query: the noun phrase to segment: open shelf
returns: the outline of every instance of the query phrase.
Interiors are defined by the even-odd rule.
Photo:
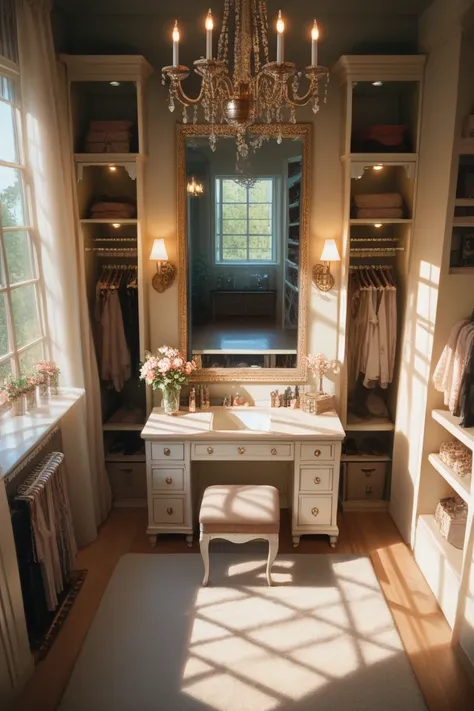
[[[358,153],[354,152],[349,154],[343,155],[343,159],[349,159],[355,162],[362,162],[367,165],[388,164],[411,163],[415,163],[418,159],[418,153],[388,153],[384,152],[376,153]]]
[[[379,218],[365,219],[351,218],[349,222],[352,225],[369,225],[373,226],[375,224],[389,225],[390,224],[411,224],[413,220],[406,218],[393,219],[385,218]]]
[[[364,420],[356,418],[349,412],[347,422],[345,429],[347,431],[393,431],[395,427],[394,423],[386,418],[370,418]]]
[[[422,527],[429,536],[445,560],[460,581],[462,567],[463,551],[454,547],[443,538],[440,532],[434,517],[431,513],[426,515],[421,515],[418,520],[418,527]]]
[[[146,420],[145,413],[139,408],[131,408],[122,407],[109,418],[103,425],[103,431],[134,431],[143,429]]]
[[[438,472],[449,484],[464,501],[469,502],[471,498],[471,476],[469,475],[463,478],[458,475],[453,471],[443,462],[438,454],[429,454],[429,460],[431,464]]]
[[[432,410],[432,417],[455,437],[469,448],[474,451],[474,427],[468,428],[464,428],[459,425],[461,418],[456,417],[447,411],[441,410]]]
[[[139,221],[135,218],[128,219],[122,218],[105,218],[101,219],[82,219],[79,221],[83,224],[110,224],[137,225]]]
[[[449,274],[456,274],[463,275],[474,274],[474,266],[470,267],[450,267],[449,272]]]
[[[130,163],[146,157],[142,154],[138,153],[109,153],[106,152],[102,153],[75,153],[74,158],[75,162],[90,165],[98,165],[100,166],[105,165]]]

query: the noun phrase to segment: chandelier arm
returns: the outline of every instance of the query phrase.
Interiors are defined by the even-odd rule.
[[[302,96],[300,96],[296,93],[292,91],[292,95],[290,98],[289,89],[289,85],[287,82],[284,87],[284,95],[285,99],[290,106],[299,107],[303,107],[307,105],[311,100],[314,96],[314,91],[318,83],[311,82],[307,92]]]
[[[203,96],[204,90],[204,84],[201,80],[201,88],[199,94],[196,98],[189,97],[183,90],[181,80],[176,85],[178,90],[176,94],[176,97],[181,104],[185,106],[190,106],[195,105],[201,102]]]

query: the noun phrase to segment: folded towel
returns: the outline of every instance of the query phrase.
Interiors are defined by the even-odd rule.
[[[102,131],[89,131],[86,138],[87,142],[97,142],[126,141],[130,140],[131,135],[131,131],[112,131],[108,132]]]
[[[403,218],[403,212],[402,208],[358,208],[356,216],[358,219],[375,218],[387,218],[398,219]]]
[[[130,141],[92,142],[86,141],[86,152],[91,153],[130,153]]]
[[[397,193],[379,193],[375,194],[363,194],[355,195],[354,200],[357,208],[399,208],[403,207],[403,200],[401,195]]]
[[[92,120],[89,125],[89,132],[100,131],[106,132],[121,131],[130,131],[133,125],[133,122],[128,120],[120,120],[114,121]]]

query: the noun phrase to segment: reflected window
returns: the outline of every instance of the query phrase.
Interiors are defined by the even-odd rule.
[[[218,177],[215,184],[216,207],[215,256],[216,263],[225,264],[273,264],[277,262],[277,240],[274,215],[276,184],[276,178],[260,178],[247,185],[239,184],[234,178]]]

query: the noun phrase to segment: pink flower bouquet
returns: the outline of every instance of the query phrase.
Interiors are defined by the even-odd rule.
[[[179,408],[179,395],[181,387],[188,382],[188,378],[196,368],[195,361],[186,361],[182,354],[177,350],[164,345],[156,351],[156,355],[146,351],[145,359],[140,368],[140,379],[155,390],[159,388],[163,391],[163,400],[165,412],[173,415]]]

